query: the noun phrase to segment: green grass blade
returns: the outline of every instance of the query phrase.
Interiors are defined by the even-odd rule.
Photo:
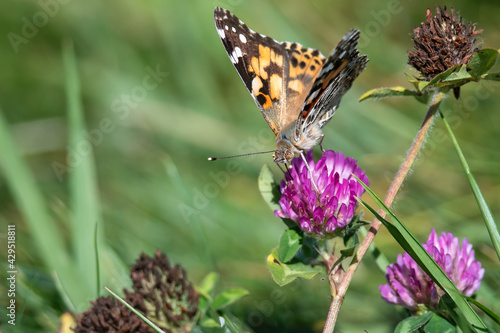
[[[450,279],[437,264],[428,252],[424,249],[420,243],[399,219],[392,212],[375,194],[371,189],[358,179],[358,181],[381,208],[390,216],[394,223],[391,223],[383,218],[372,208],[362,201],[360,201],[362,205],[372,213],[375,217],[381,221],[391,234],[403,248],[419,265],[436,283],[439,287],[445,291],[455,303],[471,327],[472,330],[476,332],[487,331],[487,327],[474,310]]]
[[[481,191],[473,175],[472,174],[468,164],[456,138],[453,133],[452,130],[443,114],[440,112],[441,117],[449,134],[464,170],[475,197],[484,220],[492,242],[496,251],[497,255],[500,260],[500,235],[497,224],[495,222],[491,212]]]
[[[475,305],[479,308],[487,315],[498,325],[500,325],[500,316],[493,311],[492,310],[481,303],[479,302],[475,299],[471,297],[467,297],[467,300]]]
[[[224,311],[222,314],[222,318],[224,319],[224,325],[221,327],[224,327],[232,333],[240,333],[241,331],[235,323],[229,318],[228,313]]]
[[[94,248],[96,267],[96,292],[98,298],[100,295],[100,288],[101,282],[99,254],[98,237],[98,224],[97,222],[95,226],[94,239]]]
[[[122,303],[134,313],[138,316],[152,328],[157,332],[160,333],[166,333],[162,330],[150,320],[134,308],[131,306],[123,299],[115,293],[106,287],[104,288],[114,297]]]
[[[74,311],[73,304],[85,294],[78,287],[80,283],[63,242],[63,237],[50,213],[46,202],[29,167],[20,155],[3,114],[0,109],[0,157],[0,167],[5,175],[5,179],[22,214],[38,251],[38,258],[43,261],[48,271],[52,271],[65,277],[61,278],[59,290],[68,307]]]
[[[97,272],[96,254],[94,244],[99,241],[99,235],[95,236],[95,227],[97,222],[101,220],[99,213],[97,182],[92,148],[93,143],[85,137],[85,133],[93,134],[86,131],[83,115],[77,66],[72,43],[68,40],[63,46],[63,57],[66,76],[66,86],[69,129],[69,143],[68,160],[73,162],[68,170],[70,179],[71,205],[71,231],[73,248],[80,274],[84,283],[80,288],[88,290],[88,300],[98,297],[98,294],[94,295],[94,291],[98,289],[96,276]]]
[[[179,202],[179,209],[185,219],[185,223],[191,223],[193,229],[196,237],[199,251],[199,256],[206,262],[210,263],[212,267],[216,267],[216,259],[210,249],[211,248],[209,239],[208,239],[206,230],[200,218],[200,214],[194,209],[186,203],[193,202],[190,192],[183,180],[182,175],[180,174],[178,169],[171,157],[167,155],[167,157],[162,161],[167,175],[173,186],[181,199]]]

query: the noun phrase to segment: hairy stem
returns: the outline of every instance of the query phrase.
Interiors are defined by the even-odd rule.
[[[393,181],[384,200],[385,205],[390,207],[409,172],[423,144],[435,117],[440,104],[443,100],[448,90],[447,88],[437,91],[433,97],[429,108],[421,126],[405,159]],[[334,295],[332,301],[324,329],[322,333],[329,333],[333,332],[337,317],[346,292],[354,274],[362,258],[365,254],[373,240],[381,224],[381,222],[376,218],[371,225],[368,233],[360,247],[351,264],[347,270]],[[378,212],[382,218],[386,216],[385,212],[381,208]]]

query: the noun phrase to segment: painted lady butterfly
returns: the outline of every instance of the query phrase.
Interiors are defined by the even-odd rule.
[[[343,95],[351,86],[355,78],[365,69],[368,59],[365,55],[360,55],[356,47],[361,33],[357,30],[351,30],[342,39],[327,59],[317,50],[304,47],[298,43],[280,42],[249,29],[245,24],[229,11],[216,7],[214,14],[217,31],[229,57],[255,101],[268,124],[276,136],[277,147],[273,156],[275,163],[283,163],[291,160],[296,153],[300,154],[316,145],[323,136],[321,129],[326,125],[335,112]]]

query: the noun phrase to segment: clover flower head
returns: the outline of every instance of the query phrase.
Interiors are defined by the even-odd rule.
[[[290,168],[281,183],[281,190],[282,196],[279,202],[281,209],[274,212],[277,217],[288,218],[296,222],[299,227],[307,234],[319,238],[330,238],[340,233],[353,219],[358,199],[365,191],[361,185],[352,175],[354,174],[366,184],[370,184],[367,177],[352,157],[345,157],[343,153],[330,150],[325,151],[318,161],[314,162],[312,150],[306,153],[306,158],[309,168],[300,156],[293,159]],[[314,185],[311,181],[311,173],[314,181]]]
[[[437,310],[439,301],[444,292],[438,288],[428,275],[424,272],[406,252],[402,255],[398,255],[397,262],[388,266],[386,276],[388,284],[378,286],[383,299],[389,303],[401,305],[415,313],[422,309],[428,309]],[[434,229],[433,229],[427,242],[423,246],[429,253],[462,293],[467,296],[471,296],[479,289],[484,273],[480,262],[475,260],[475,255],[471,245],[464,237],[461,248],[458,238],[449,233],[444,233],[438,238]]]

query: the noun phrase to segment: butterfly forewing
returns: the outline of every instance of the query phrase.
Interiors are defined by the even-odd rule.
[[[216,8],[214,14],[216,27],[219,35],[229,57],[275,135],[292,122],[296,121],[308,93],[325,60],[324,56],[317,50],[306,48],[297,43],[279,42],[269,37],[257,33],[250,29],[232,13],[221,8]]]

